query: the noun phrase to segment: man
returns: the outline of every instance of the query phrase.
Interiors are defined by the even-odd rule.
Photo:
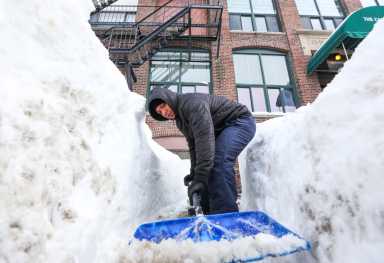
[[[157,121],[176,120],[176,125],[186,138],[188,144],[191,162],[190,174],[184,177],[184,184],[188,186],[188,195],[192,206],[192,193],[200,193],[202,210],[206,214],[216,214],[238,212],[237,199],[237,192],[234,167],[237,157],[254,136],[256,129],[253,116],[248,110],[246,106],[223,97],[213,95],[197,93],[177,94],[165,88],[158,88],[153,90],[148,102],[150,115]],[[188,212],[194,215],[194,209],[190,208]]]

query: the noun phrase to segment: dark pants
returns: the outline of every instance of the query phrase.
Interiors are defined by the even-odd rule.
[[[215,143],[215,158],[214,165],[204,189],[200,192],[202,211],[209,211],[213,214],[240,212],[236,203],[237,199],[237,192],[234,167],[237,158],[241,152],[248,144],[254,136],[256,131],[256,127],[253,116],[242,116],[239,118],[226,123],[226,127],[218,137]]]

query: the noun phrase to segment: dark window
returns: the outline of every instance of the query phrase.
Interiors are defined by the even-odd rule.
[[[304,29],[312,29],[311,22],[310,23],[310,18],[308,17],[301,17],[302,24]]]
[[[229,16],[230,20],[230,29],[233,30],[242,30],[241,25],[241,16],[239,15],[231,15]]]
[[[277,32],[281,31],[279,29],[277,18],[273,16],[266,16],[267,23],[268,27],[268,31],[271,32]]]

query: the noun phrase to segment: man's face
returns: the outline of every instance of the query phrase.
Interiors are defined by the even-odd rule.
[[[174,119],[175,117],[175,115],[173,111],[169,106],[169,105],[164,102],[165,103],[160,104],[156,109],[156,112],[166,118],[170,119]]]

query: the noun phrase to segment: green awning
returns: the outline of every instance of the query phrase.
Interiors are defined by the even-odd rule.
[[[334,50],[343,48],[341,43],[343,43],[347,50],[354,50],[363,39],[370,33],[373,28],[374,24],[379,20],[384,17],[384,6],[373,6],[358,10],[353,13],[347,17],[344,21],[333,33],[314,55],[309,62],[307,68],[307,76],[322,63],[325,58]]]

